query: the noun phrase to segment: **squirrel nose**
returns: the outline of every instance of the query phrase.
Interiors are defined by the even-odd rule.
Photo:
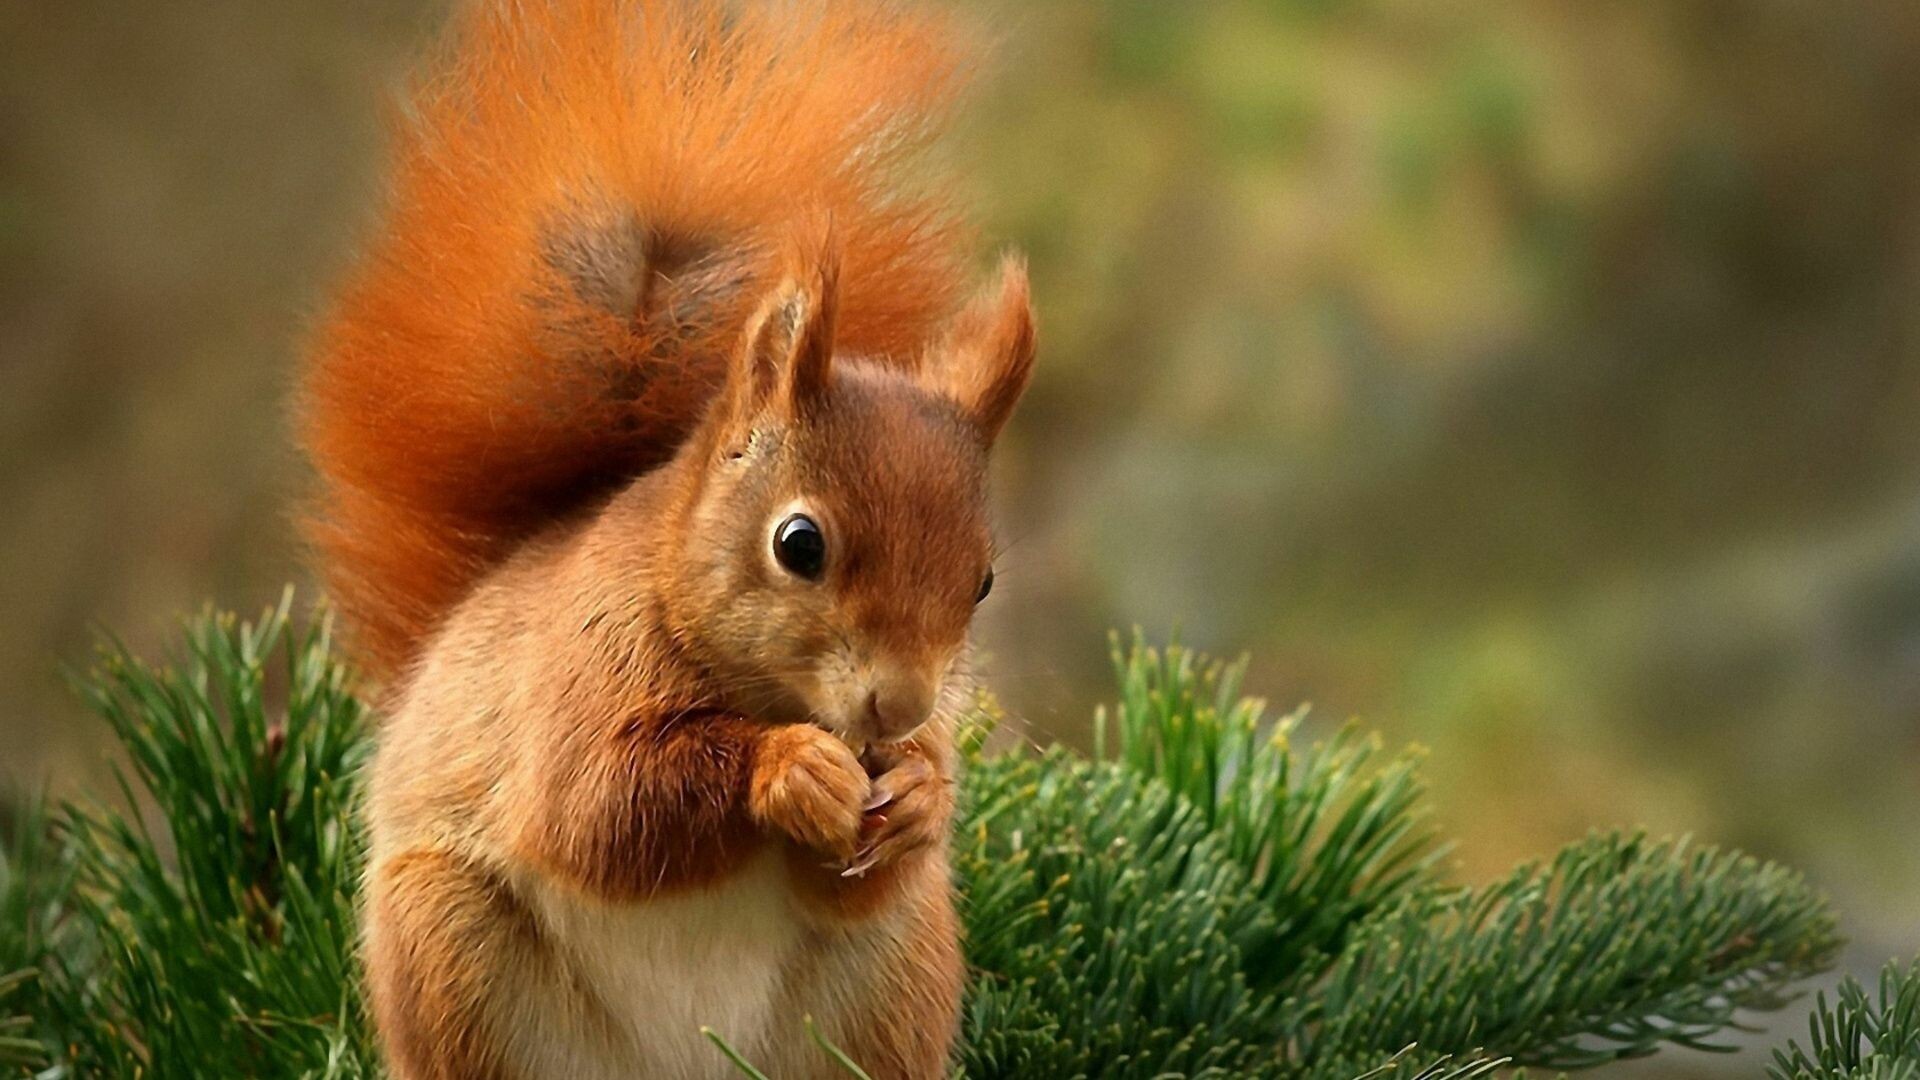
[[[891,741],[906,737],[927,720],[932,710],[934,695],[932,687],[926,681],[893,675],[876,680],[867,693],[863,719],[870,730],[870,736],[878,741]]]

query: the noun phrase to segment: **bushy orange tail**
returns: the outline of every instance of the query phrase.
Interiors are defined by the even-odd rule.
[[[484,0],[458,18],[452,52],[417,92],[403,121],[387,224],[345,287],[314,348],[302,399],[304,437],[323,484],[310,532],[363,664],[376,678],[391,675],[477,579],[531,535],[669,457],[700,417],[748,316],[775,274],[787,232],[825,213],[844,249],[837,341],[849,351],[908,359],[953,308],[965,244],[940,192],[904,183],[902,168],[956,92],[961,59],[942,20],[873,0]]]

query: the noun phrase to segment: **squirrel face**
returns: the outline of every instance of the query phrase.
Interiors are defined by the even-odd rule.
[[[991,588],[993,550],[983,493],[988,451],[1032,369],[1033,339],[1024,273],[1010,262],[995,293],[972,306],[915,372],[832,353],[835,277],[830,264],[816,266],[805,284],[788,284],[762,308],[688,463],[696,482],[678,529],[677,579],[667,603],[678,636],[712,669],[741,712],[773,722],[813,722],[856,745],[907,738],[957,691],[971,613]]]

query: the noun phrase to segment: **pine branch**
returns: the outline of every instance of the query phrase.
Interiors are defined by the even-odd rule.
[[[1122,701],[1104,720],[1113,754],[1089,762],[1066,751],[987,753],[984,723],[970,730],[954,856],[972,973],[956,1067],[968,1077],[1269,1077],[1275,1080],[1470,1080],[1514,1060],[1559,1068],[1599,1063],[1667,1044],[1705,1045],[1744,1009],[1777,1005],[1787,982],[1824,964],[1834,941],[1825,908],[1793,874],[1733,854],[1628,836],[1598,836],[1478,892],[1442,880],[1411,757],[1387,755],[1351,726],[1302,750],[1297,716],[1267,728],[1259,704],[1238,698],[1239,668],[1136,644],[1117,659]],[[191,623],[177,661],[154,669],[112,645],[81,688],[127,748],[126,808],[70,807],[56,815],[53,846],[40,826],[16,832],[0,865],[0,971],[37,967],[0,985],[33,1024],[0,1023],[1,1055],[50,1058],[70,1076],[362,1077],[379,1074],[353,962],[353,893],[363,852],[354,816],[356,771],[368,751],[361,711],[328,648],[325,619],[294,628],[285,601],[256,626],[209,615]],[[1782,1077],[1880,1075],[1826,1064],[1865,1037],[1881,1070],[1912,1025],[1909,997],[1872,1009],[1845,994],[1806,1055],[1826,1069]],[[134,805],[154,805],[161,829],[149,834]]]
[[[17,1066],[24,1072],[48,1062],[43,1033],[35,1018],[44,1011],[40,973],[34,965],[54,949],[48,942],[57,920],[60,900],[69,887],[71,875],[52,840],[43,800],[33,795],[12,808],[5,836],[0,836],[0,1067]]]
[[[1654,842],[1632,835],[1599,835],[1569,846],[1546,867],[1526,866],[1486,889],[1408,903],[1361,926],[1324,986],[1285,1010],[1300,1026],[1294,1035],[1303,1060],[1342,1062],[1414,1041],[1430,1051],[1462,1052],[1482,1046],[1523,1064],[1570,1070],[1649,1053],[1665,1042],[1713,1051],[1712,1035],[1734,1025],[1736,1010],[1777,1008],[1789,983],[1827,967],[1837,943],[1825,905],[1796,874],[1746,857],[1678,841]]]
[[[1442,852],[1428,821],[1414,752],[1383,758],[1380,739],[1349,723],[1326,742],[1300,748],[1294,741],[1305,710],[1265,725],[1263,700],[1239,696],[1247,660],[1223,665],[1173,643],[1163,650],[1147,646],[1137,628],[1130,649],[1122,652],[1117,634],[1109,640],[1121,697],[1114,710],[1095,713],[1096,757],[1104,757],[1109,723],[1116,732],[1115,758],[1140,776],[1163,783],[1195,806],[1241,867],[1276,925],[1268,936],[1249,946],[1248,971],[1258,984],[1281,992],[1302,990],[1323,975],[1353,927],[1371,913],[1439,884],[1437,869]]]
[[[371,1074],[372,1055],[358,1001],[352,897],[362,850],[352,813],[354,775],[367,752],[361,708],[329,651],[324,618],[296,632],[289,627],[290,594],[256,625],[208,614],[188,624],[185,650],[166,667],[149,667],[111,643],[80,689],[127,750],[131,773],[119,777],[128,810],[69,807],[60,824],[77,873],[65,900],[68,932],[58,950],[44,954],[46,1023],[59,1034],[55,1045],[89,1075],[357,1076]],[[139,791],[155,803],[166,832],[152,835],[135,811]]]
[[[1157,784],[1143,784],[1116,765],[1084,763],[1057,749],[1033,758],[1015,755],[973,762],[965,786],[970,811],[955,851],[974,978],[960,1059],[967,1077],[1131,1077],[1239,1075],[1269,1058],[1281,1031],[1274,997],[1256,992],[1243,971],[1244,948],[1273,938],[1274,922],[1241,870],[1194,806]]]
[[[1807,1046],[1791,1040],[1784,1050],[1775,1050],[1769,1076],[1774,1080],[1920,1080],[1920,956],[1904,967],[1891,961],[1880,972],[1877,996],[1870,997],[1865,987],[1850,976],[1841,982],[1831,1003],[1822,992],[1810,1020]]]
[[[0,807],[8,823],[4,836],[0,836],[0,974],[32,965],[43,950],[42,941],[52,914],[53,899],[66,889],[51,840],[43,799],[32,795],[15,806]]]
[[[17,993],[29,986],[38,973],[33,968],[24,968],[8,974],[0,975],[0,1066],[17,1066],[28,1068],[43,1064],[45,1060],[44,1045],[33,1031],[33,1019],[26,1014],[12,1015],[10,1003]]]
[[[1440,887],[1431,836],[1421,826],[1421,793],[1408,757],[1368,770],[1371,747],[1347,727],[1329,744],[1301,754],[1291,744],[1295,718],[1283,720],[1268,740],[1258,738],[1260,704],[1236,698],[1242,665],[1213,665],[1183,649],[1146,649],[1137,636],[1131,651],[1114,654],[1123,696],[1115,714],[1118,758],[1138,774],[1173,787],[1203,813],[1276,919],[1273,941],[1238,941],[1253,974],[1288,987],[1286,1055],[1304,1075],[1346,1078],[1390,1059],[1398,1069],[1441,1053],[1473,1057],[1481,1047],[1525,1063],[1569,1069],[1645,1053],[1664,1042],[1708,1048],[1711,1035],[1734,1023],[1736,1009],[1776,1007],[1782,986],[1827,964],[1835,943],[1824,905],[1794,874],[1749,859],[1629,837],[1596,837],[1568,848],[1546,869],[1526,867],[1478,894]],[[1253,968],[1261,960],[1297,968]],[[1412,1043],[1418,1052],[1390,1057]]]

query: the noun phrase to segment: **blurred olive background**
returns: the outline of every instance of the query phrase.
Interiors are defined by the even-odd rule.
[[[1465,876],[1484,877],[1596,826],[1633,822],[1743,846],[1802,867],[1832,892],[1863,966],[1920,945],[1920,9],[1907,0],[1436,3],[1431,0],[1006,0],[982,10],[1004,43],[951,154],[990,237],[1029,251],[1043,320],[1043,367],[999,462],[1004,554],[985,634],[991,680],[1039,736],[1079,740],[1107,684],[1104,632],[1137,624],[1255,662],[1251,685],[1282,705],[1310,699],[1328,723],[1352,714],[1432,749],[1429,774]],[[377,205],[383,103],[442,16],[443,0],[14,1],[0,12],[0,780],[69,789],[102,776],[100,731],[69,699],[56,665],[84,660],[94,623],[150,649],[204,599],[252,610],[304,573],[286,518],[306,479],[287,432],[285,399],[303,330]],[[1709,1075],[1697,1055],[1663,1061],[1664,1076]]]

